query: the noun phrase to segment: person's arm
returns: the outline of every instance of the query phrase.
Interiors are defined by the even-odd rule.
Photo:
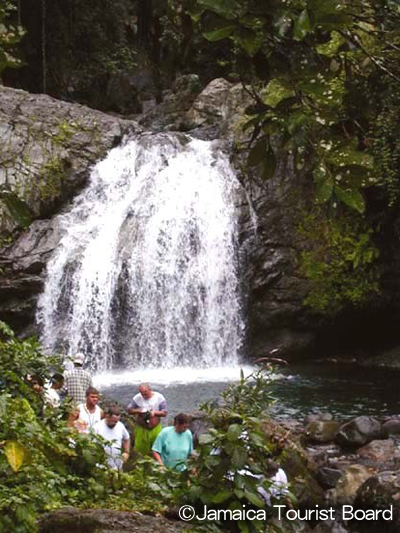
[[[150,416],[153,417],[166,417],[167,415],[167,407],[165,399],[164,401],[161,401],[158,407],[158,410],[150,411]]]
[[[162,430],[157,437],[153,444],[152,449],[152,454],[154,458],[159,464],[164,465],[161,455],[162,449],[163,449],[164,437],[164,430]]]
[[[155,411],[150,411],[150,416],[153,417],[166,417],[167,415],[167,411],[161,410],[153,410]]]
[[[128,413],[129,414],[134,415],[142,413],[142,407],[141,409],[133,399],[128,405],[126,409]]]
[[[122,458],[123,462],[126,462],[128,460],[130,453],[130,440],[129,438],[127,439],[123,439],[122,442],[122,447],[123,451],[122,454]]]
[[[194,450],[193,449],[193,435],[191,431],[189,430],[188,430],[190,434],[190,440],[189,451],[188,456],[192,455]]]
[[[74,423],[79,417],[79,411],[75,409],[69,412],[66,425],[69,427],[74,428]]]
[[[122,442],[122,447],[125,454],[126,452],[129,456],[130,450],[130,439],[124,439]]]
[[[164,465],[164,463],[163,462],[160,454],[154,450],[152,450],[152,454],[154,458],[159,464]]]
[[[128,460],[130,453],[130,437],[129,433],[125,427],[126,426],[122,425],[122,441],[121,441],[123,453],[122,451],[122,459],[124,463]]]
[[[141,408],[131,408],[127,407],[127,410],[128,414],[134,415],[143,413]]]

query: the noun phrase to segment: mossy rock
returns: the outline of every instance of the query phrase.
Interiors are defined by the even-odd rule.
[[[275,450],[278,461],[287,474],[291,489],[301,507],[309,508],[324,504],[323,495],[323,490],[317,480],[317,466],[309,457],[300,444],[297,438],[293,438],[281,427],[275,422],[270,419],[263,420],[263,426],[268,440],[275,444]]]

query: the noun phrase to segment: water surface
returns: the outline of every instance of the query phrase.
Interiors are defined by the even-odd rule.
[[[346,419],[361,415],[368,415],[380,417],[399,413],[398,381],[400,376],[392,372],[369,371],[344,365],[322,365],[311,364],[291,366],[278,372],[268,384],[276,400],[270,411],[277,418],[293,418],[302,420],[308,413],[329,412],[337,419]],[[223,390],[232,383],[240,379],[240,366],[198,370],[193,368],[182,368],[141,371],[98,375],[95,379],[97,385],[105,394],[126,405],[135,393],[140,382],[150,382],[154,388],[166,396],[171,417],[181,411],[190,412],[197,409],[202,402],[217,399]],[[254,370],[246,365],[243,369],[246,376]]]

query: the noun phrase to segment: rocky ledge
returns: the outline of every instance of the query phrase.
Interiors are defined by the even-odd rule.
[[[138,512],[129,512],[106,510],[81,510],[73,508],[66,508],[45,515],[40,521],[39,528],[40,533],[139,533],[175,533],[182,532],[187,526],[183,522],[173,521],[167,519],[161,516],[151,516],[142,514]]]

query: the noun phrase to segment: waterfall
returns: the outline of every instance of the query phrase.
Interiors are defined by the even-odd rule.
[[[46,350],[71,356],[80,350],[87,355],[93,370],[102,371],[114,368],[174,367],[179,366],[206,367],[237,363],[243,333],[238,276],[237,207],[240,186],[225,154],[221,153],[215,143],[193,139],[183,134],[143,134],[110,151],[107,157],[93,168],[88,187],[77,197],[69,211],[59,215],[61,240],[48,264],[44,292],[39,298],[37,319],[42,331],[42,343]]]

